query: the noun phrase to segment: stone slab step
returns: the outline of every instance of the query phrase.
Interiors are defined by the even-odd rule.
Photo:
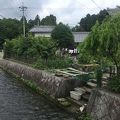
[[[110,77],[104,76],[103,75],[102,80],[104,80],[104,81],[108,79]]]
[[[90,94],[85,94],[81,97],[82,99],[83,100],[87,102],[89,101]]]
[[[70,98],[71,97],[67,97],[67,100],[77,105],[78,107],[78,105],[81,106],[87,103],[87,102],[83,100],[78,100],[80,101]]]
[[[89,81],[93,83],[97,83],[97,80],[95,79],[90,79]]]
[[[60,70],[56,70],[57,73],[60,73],[64,75],[73,76],[80,75],[76,73],[76,74],[69,73],[65,71]]]
[[[90,88],[94,88],[98,85],[96,84],[91,82],[87,82],[87,86],[92,87]]]
[[[97,84],[97,80],[95,79],[90,79],[90,82]],[[102,80],[102,84],[105,84],[106,86],[107,82],[107,81]]]
[[[107,85],[107,81],[102,81],[103,86],[104,85]]]
[[[81,96],[82,94],[78,92],[74,91],[70,91],[70,97],[76,100],[80,100],[81,98]]]
[[[87,91],[86,90],[82,88],[74,88],[75,91],[80,93],[83,94]]]
[[[69,70],[74,71],[80,74],[88,74],[85,72],[81,71],[74,68],[66,68]]]
[[[90,94],[91,93],[93,89],[85,87],[83,87],[86,91],[86,92]]]

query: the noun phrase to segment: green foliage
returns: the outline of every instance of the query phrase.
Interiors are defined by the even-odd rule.
[[[84,114],[77,119],[79,120],[92,120],[91,116],[88,114],[86,113]]]
[[[117,73],[119,73],[120,72],[119,67],[120,69],[120,60],[119,62],[120,56],[120,33],[119,35],[120,29],[120,17],[118,14],[117,16],[111,17],[110,18],[106,18],[102,24],[101,25],[97,22],[95,26],[93,27],[91,32],[83,44],[82,49],[83,49],[88,53],[93,56],[100,59],[99,60],[101,63],[102,58],[106,58],[106,60],[112,61],[114,65],[115,64],[117,68]]]
[[[100,25],[104,19],[105,19],[108,14],[107,10],[102,10],[98,13],[100,14],[95,15],[94,13],[93,15],[87,14],[86,17],[82,18],[79,24],[80,25],[77,25],[71,30],[76,31],[78,32],[79,31],[91,31],[91,29],[96,23],[96,21],[99,21]]]
[[[117,93],[120,93],[120,76],[115,76],[111,78],[108,82],[108,86],[109,90]]]
[[[25,37],[20,37],[15,39],[14,39],[11,41],[6,41],[6,44],[4,45],[5,57],[13,57],[18,58],[23,57],[27,59],[30,58],[36,58],[40,57],[45,60],[46,60],[52,56],[54,56],[55,52],[55,48],[54,43],[51,39],[42,37],[35,38],[31,37],[23,38]]]
[[[75,76],[74,79],[86,82],[88,82],[90,78],[91,79],[95,78],[95,77],[94,73],[87,73],[89,74],[85,74],[77,75]]]
[[[18,36],[22,35],[23,33],[23,17],[19,20],[15,19],[10,19],[12,18],[8,19],[4,18],[5,19],[0,19],[0,48],[3,48],[3,44],[5,41],[5,39],[10,39],[10,40],[17,37]],[[41,21],[40,23],[40,19],[38,15],[37,15],[34,20],[31,20],[31,19],[27,22],[26,18],[24,18],[25,19],[26,31],[26,36],[28,32],[34,25],[56,25],[56,17],[53,15],[47,16],[41,20]]]
[[[42,19],[40,24],[43,25],[56,25],[56,17],[53,15],[49,15],[51,16],[46,16],[46,17]]]
[[[78,61],[79,64],[87,64],[91,63],[91,60],[93,63],[92,59],[93,61],[93,58],[83,47],[84,44],[82,43],[80,43],[78,47],[79,52]]]
[[[71,66],[73,62],[72,61],[70,58],[60,57],[55,55],[56,48],[54,43],[52,39],[48,38],[40,37],[36,37],[34,38],[30,36],[26,38],[22,37],[17,38],[10,41],[8,40],[6,40],[6,43],[4,45],[4,50],[5,54],[4,58],[10,58],[14,59],[21,60],[24,62],[30,61],[30,63],[33,62],[33,67],[40,69],[48,69],[65,68]]]
[[[58,24],[52,32],[51,37],[52,35],[52,37],[55,41],[59,48],[68,48],[73,47],[74,42],[74,38],[72,33],[69,27],[70,26],[65,25],[61,23],[59,24]]]
[[[5,19],[0,19],[0,47],[4,47],[2,46],[5,41],[5,39],[10,39],[10,40],[14,38],[15,37],[16,37],[22,33],[20,32],[22,32],[20,28],[21,24],[19,20],[13,19],[7,19],[3,18]]]
[[[99,67],[98,67],[95,72],[97,81],[97,87],[99,87],[99,89],[102,85],[102,79],[103,73],[101,68]]]
[[[78,63],[81,64],[89,64],[91,60],[91,58],[88,53],[83,53],[81,52],[78,57]]]
[[[89,74],[80,74],[82,75],[78,75],[74,77],[74,79],[86,82],[90,79]]]
[[[37,63],[36,61],[33,65],[34,68],[41,69],[59,69],[66,68],[71,66],[73,62],[72,61],[70,58],[64,58],[56,57],[53,59],[48,59],[48,60],[46,63],[43,59],[39,58],[37,61]]]
[[[40,23],[40,19],[39,15],[36,15],[34,22],[34,25],[38,25],[39,27]]]

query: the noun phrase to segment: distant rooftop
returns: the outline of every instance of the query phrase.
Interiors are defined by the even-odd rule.
[[[74,41],[77,43],[83,42],[87,37],[90,32],[72,32],[74,37]]]
[[[35,33],[51,33],[55,27],[56,26],[48,26],[42,25],[40,26],[34,26],[30,31],[30,32]]]
[[[43,36],[45,32],[46,34],[47,32],[48,36],[51,35],[51,33],[55,27],[56,26],[35,26],[29,31],[36,34],[38,35],[36,36],[40,35],[40,37],[42,32],[43,34]],[[88,36],[89,32],[72,32],[74,37],[74,41],[77,43],[83,42],[86,38]]]

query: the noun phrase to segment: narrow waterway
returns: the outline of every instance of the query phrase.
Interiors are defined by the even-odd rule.
[[[63,111],[55,106],[56,105],[52,104],[44,98],[36,93],[33,92],[27,88],[26,88],[24,84],[18,81],[10,75],[9,74],[5,72],[0,69],[0,120],[75,120],[75,119],[71,117],[72,116],[68,114]]]

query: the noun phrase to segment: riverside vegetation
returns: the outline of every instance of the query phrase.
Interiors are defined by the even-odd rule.
[[[80,63],[91,63],[95,62],[99,64],[101,67],[102,71],[104,71],[106,67],[109,67],[114,65],[116,69],[116,73],[112,74],[112,76],[110,76],[110,81],[109,79],[108,86],[109,90],[116,92],[119,92],[120,90],[120,79],[119,81],[120,75],[120,33],[120,15],[116,15],[116,16],[109,17],[111,16],[106,17],[106,18],[101,24],[97,21],[95,26],[92,29],[92,30],[86,40],[81,44],[79,46],[80,51],[79,60]],[[89,59],[86,59],[87,58]]]
[[[85,41],[78,46],[80,53],[78,58],[78,62],[82,64],[95,63],[99,64],[100,68],[96,71],[98,83],[98,87],[101,87],[101,83],[102,73],[106,68],[107,67],[114,65],[116,66],[117,70],[115,75],[111,76],[109,83],[108,81],[108,86],[109,90],[119,93],[120,89],[120,83],[119,79],[120,73],[120,64],[119,60],[120,54],[120,39],[119,41],[120,35],[118,34],[120,31],[120,23],[119,18],[120,20],[120,15],[116,15],[118,16],[111,17],[107,17],[102,23],[96,22],[96,25],[93,27],[91,32]],[[23,37],[19,37],[10,41],[8,40],[7,39],[4,45],[4,54],[5,52],[4,58],[9,58],[18,60],[29,63],[34,67],[40,69],[54,69],[65,68],[70,67],[73,63],[73,61],[67,56],[60,56],[62,55],[56,53],[57,50],[60,49],[63,44],[59,43],[59,41],[56,42],[53,38],[36,37],[29,36],[25,38]],[[61,39],[54,37],[58,40],[62,40]],[[69,46],[71,45],[70,43]]]
[[[62,57],[55,54],[55,53],[57,49],[55,46],[55,42],[52,39],[48,38],[41,37],[35,38],[31,36],[30,36],[26,38],[22,37],[19,37],[15,39],[11,40],[13,41],[6,40],[6,42],[4,46],[4,53],[5,51],[4,57],[10,59],[19,60],[23,60],[23,62],[28,62],[33,66],[36,68],[43,69],[47,69],[62,68],[69,67],[71,66],[73,62],[72,61],[69,57],[62,56]],[[39,91],[39,90],[35,84],[30,82],[31,81],[23,80],[24,83],[29,86],[34,90]],[[91,120],[91,118],[87,115],[82,116],[84,117],[80,117],[80,120]]]
[[[50,69],[65,68],[71,66],[72,62],[72,60],[70,58],[62,56],[62,57],[58,55],[55,54],[57,49],[55,43],[52,39],[48,38],[40,37],[37,38],[30,36],[26,38],[22,37],[19,37],[10,41],[8,40],[6,40],[4,47],[4,51],[5,53],[4,58],[9,58],[13,59],[18,60],[32,64],[33,67],[40,69]]]

